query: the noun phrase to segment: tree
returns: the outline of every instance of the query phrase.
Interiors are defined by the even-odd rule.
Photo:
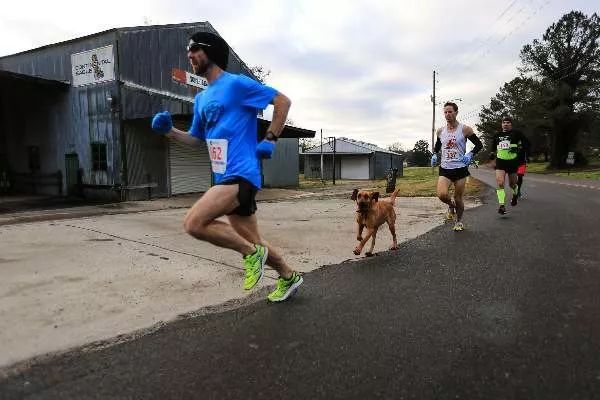
[[[403,144],[399,142],[395,142],[387,146],[387,149],[390,151],[401,154],[405,154],[407,150]]]
[[[259,82],[265,84],[266,82],[267,77],[271,74],[271,70],[261,65],[255,65],[250,68],[252,72]]]
[[[532,153],[548,153],[549,147],[547,136],[552,127],[547,115],[548,104],[547,100],[547,90],[542,83],[531,78],[523,77],[518,77],[504,84],[499,91],[491,100],[489,106],[483,106],[479,116],[479,123],[475,125],[479,131],[486,150],[491,150],[491,145],[494,135],[500,130],[501,120],[504,115],[510,115],[514,120],[513,125],[515,129],[522,130],[532,143]],[[480,159],[487,158],[487,151],[481,153]]]
[[[549,122],[551,126],[551,165],[555,167],[564,167],[567,152],[575,150],[579,134],[590,127],[600,110],[598,99],[600,95],[600,17],[595,13],[588,17],[580,11],[572,11],[550,26],[546,31],[541,40],[536,39],[530,44],[524,46],[521,52],[521,58],[523,65],[521,69],[522,74],[529,74],[532,78],[537,79],[546,90],[548,105],[547,109]]]
[[[429,148],[429,143],[425,140],[420,140],[416,142],[414,147],[412,151],[412,163],[418,166],[426,166],[430,165],[430,161],[432,154]]]
[[[312,138],[301,138],[299,141],[300,148],[301,152],[304,152],[309,149],[316,147],[320,145],[320,141],[316,139]]]

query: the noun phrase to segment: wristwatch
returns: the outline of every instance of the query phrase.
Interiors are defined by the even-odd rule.
[[[265,136],[265,138],[266,140],[275,142],[279,139],[278,138],[273,132],[268,131]]]

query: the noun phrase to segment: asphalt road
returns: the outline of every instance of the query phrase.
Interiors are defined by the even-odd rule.
[[[495,197],[490,189],[486,204],[465,213],[466,232],[454,233],[446,225],[401,246],[400,250],[357,262],[327,267],[306,275],[304,284],[297,296],[288,302],[275,305],[259,302],[231,311],[179,321],[136,340],[89,352],[76,351],[38,364],[0,381],[0,398],[65,399],[111,398],[202,399],[583,399],[600,398],[600,190],[593,185],[572,186],[526,176],[527,198],[502,217],[496,213]],[[476,173],[482,180],[492,182],[491,172],[481,170]]]

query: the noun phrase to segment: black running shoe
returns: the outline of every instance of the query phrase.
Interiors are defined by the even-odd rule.
[[[504,205],[500,205],[498,211],[498,213],[503,215],[506,214],[506,210]]]
[[[514,194],[513,195],[511,201],[511,206],[516,206],[518,201],[518,195]]]

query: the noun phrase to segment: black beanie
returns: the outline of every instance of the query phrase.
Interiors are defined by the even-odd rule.
[[[229,48],[224,39],[217,35],[209,32],[196,32],[190,38],[190,42],[188,46],[195,44],[200,45],[203,50],[209,59],[222,69],[226,70],[228,64],[229,54]]]

